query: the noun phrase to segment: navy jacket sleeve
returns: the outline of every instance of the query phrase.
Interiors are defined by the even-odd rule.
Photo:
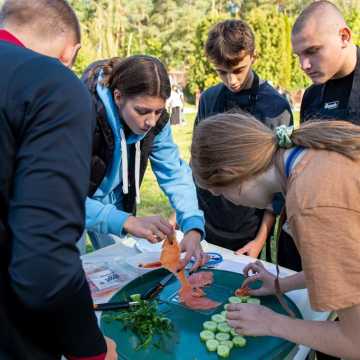
[[[199,101],[197,113],[194,123],[193,132],[194,132],[197,126],[200,122],[205,116],[205,105],[203,97],[203,95],[201,95]]]
[[[17,143],[16,163],[12,193],[9,202],[8,221],[11,233],[12,253],[10,267],[10,274],[12,287],[19,299],[28,310],[38,315],[39,319],[48,319],[48,325],[62,353],[66,355],[79,356],[97,355],[106,351],[105,341],[99,329],[92,308],[92,303],[76,244],[83,231],[85,218],[84,207],[89,185],[90,163],[92,133],[95,119],[90,98],[86,89],[73,73],[55,60],[38,56],[18,66],[8,90],[6,118],[11,119],[14,138]]]

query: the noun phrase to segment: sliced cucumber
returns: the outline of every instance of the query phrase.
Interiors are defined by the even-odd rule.
[[[227,315],[227,311],[225,310],[221,312],[221,314],[225,319]]]
[[[250,297],[251,296],[238,296],[238,298],[242,301],[240,302],[246,303],[247,301]]]
[[[231,327],[226,323],[228,322],[221,322],[223,323],[219,323],[217,326],[218,331],[224,333],[230,333],[231,329]]]
[[[230,350],[232,349],[234,345],[232,341],[230,340],[225,340],[227,341],[222,341],[221,340],[220,345],[224,345],[228,347]]]
[[[134,294],[130,295],[130,299],[133,301],[140,301],[141,299],[141,295],[137,293],[138,294]]]
[[[232,296],[228,299],[229,303],[233,304],[237,303],[241,303],[242,302],[240,298],[236,296]]]
[[[206,346],[208,351],[213,352],[217,350],[219,343],[218,341],[214,339],[211,339],[206,341]]]
[[[227,309],[228,305],[231,305],[229,304],[228,303],[224,305],[225,312]]]
[[[248,298],[247,301],[248,304],[255,304],[260,305],[261,303],[260,299],[256,298]]]
[[[237,347],[242,347],[246,346],[247,341],[246,340],[245,338],[239,335],[235,336],[232,340],[233,344]]]
[[[223,318],[223,316],[219,314],[216,314],[212,316],[211,319],[213,321],[217,323],[220,323],[225,321],[226,320],[224,316]]]
[[[219,345],[217,349],[217,353],[219,357],[225,358],[229,357],[230,353],[230,349],[227,346],[223,345]]]
[[[201,340],[206,342],[208,340],[213,339],[215,338],[215,334],[212,332],[208,330],[205,330],[200,332],[200,336]]]
[[[230,340],[230,334],[228,333],[224,333],[220,332],[216,334],[215,337],[217,340],[221,342],[222,341]]]
[[[239,335],[234,328],[231,328],[230,334],[234,337],[236,336],[240,336]]]
[[[217,323],[213,321],[207,321],[203,323],[203,326],[204,330],[209,330],[207,331],[215,332],[217,329]]]

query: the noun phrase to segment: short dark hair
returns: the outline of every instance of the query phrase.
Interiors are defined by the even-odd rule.
[[[253,55],[255,50],[255,38],[253,32],[248,24],[241,20],[227,20],[216,24],[210,31],[205,46],[206,55],[210,61],[216,64],[230,66],[236,65],[244,56],[243,52],[250,55]]]
[[[70,31],[73,34],[75,43],[80,43],[81,37],[80,25],[77,17],[73,9],[66,0],[6,0],[0,10],[0,25],[13,24],[16,26],[25,26],[30,25],[37,33],[52,36],[57,36]]]
[[[119,58],[112,58],[106,63],[100,66],[103,72],[103,84],[112,90],[118,89],[122,95],[129,98],[139,96],[154,96],[159,97],[165,100],[171,95],[171,87],[169,77],[165,67],[160,60],[154,57],[145,55],[135,55],[123,59]]]
[[[321,1],[316,1],[307,6],[300,14],[295,21],[295,22],[292,29],[292,34],[296,34],[302,30],[307,23],[310,18],[311,18],[317,13],[324,9],[330,9],[335,12],[338,16],[342,18],[343,17],[340,10],[339,9],[335,4],[327,0],[319,0]]]

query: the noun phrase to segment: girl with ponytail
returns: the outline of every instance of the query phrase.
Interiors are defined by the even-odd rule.
[[[261,296],[303,288],[307,287],[312,308],[317,311],[336,311],[340,321],[334,322],[305,321],[280,315],[260,305],[248,304],[233,304],[228,307],[227,321],[241,334],[260,336],[277,336],[339,358],[360,359],[359,343],[360,336],[360,127],[347,122],[337,121],[314,121],[305,123],[297,130],[282,125],[273,131],[249,115],[244,114],[220,114],[207,119],[198,126],[195,132],[191,150],[193,174],[199,185],[215,194],[220,194],[236,204],[264,208],[269,206],[275,193],[280,191],[285,195],[288,223],[302,260],[303,272],[278,280],[265,269],[261,262],[257,261],[245,267],[245,286],[257,280],[263,281],[259,289],[249,291],[252,295]]]
[[[203,254],[200,244],[204,231],[204,217],[198,207],[196,193],[190,168],[180,157],[178,149],[173,141],[169,121],[169,117],[165,109],[165,103],[171,92],[169,77],[163,64],[156,58],[144,55],[136,55],[123,59],[115,58],[90,65],[83,75],[83,80],[91,93],[96,113],[96,123],[92,156],[90,189],[86,204],[86,228],[96,249],[115,242],[110,235],[122,236],[127,233],[146,239],[151,242],[158,242],[174,232],[173,226],[160,215],[136,217],[136,205],[140,203],[140,187],[149,160],[160,187],[164,191],[176,212],[178,224],[185,235],[181,245],[186,254],[185,263],[193,256],[198,260],[194,268],[203,262]]]

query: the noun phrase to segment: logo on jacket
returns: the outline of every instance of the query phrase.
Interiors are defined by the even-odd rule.
[[[337,108],[339,107],[339,103],[341,102],[337,101],[331,101],[333,102],[328,102],[324,104],[324,108],[328,110],[338,109]]]

